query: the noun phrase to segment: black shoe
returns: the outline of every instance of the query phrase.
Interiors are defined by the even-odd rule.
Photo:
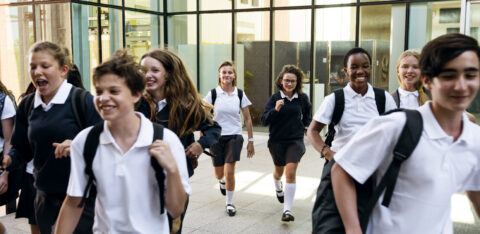
[[[219,181],[220,192],[221,192],[224,197],[226,195],[225,182],[223,181]]]
[[[276,194],[277,198],[280,203],[284,203],[284,199],[283,186],[282,182],[280,182],[281,184],[281,188],[280,190],[276,190]]]
[[[282,216],[281,220],[287,222],[294,221],[294,217],[289,210],[286,210],[282,215]]]
[[[234,217],[236,213],[236,209],[234,205],[233,204],[230,204],[226,205],[226,211],[228,214],[228,215],[232,217],[233,215]]]

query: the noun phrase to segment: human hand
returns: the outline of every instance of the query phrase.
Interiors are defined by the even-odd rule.
[[[284,100],[282,99],[276,101],[275,109],[277,112],[281,110],[280,109],[283,107],[284,103]]]
[[[53,147],[56,147],[55,152],[55,158],[60,159],[58,158],[66,157],[70,156],[70,146],[72,141],[68,139],[60,143],[52,143]]]
[[[186,148],[185,152],[187,157],[194,158],[198,158],[203,152],[203,148],[200,143],[196,142],[194,142]]]
[[[10,166],[12,162],[10,155],[6,154],[3,156],[2,165],[4,171],[8,166]]]
[[[6,172],[2,172],[0,176],[0,194],[5,194],[3,193],[7,192],[8,188],[8,176],[9,172],[5,171]]]
[[[254,145],[252,141],[249,141],[247,145],[247,158],[249,158],[253,157],[254,153],[255,155]]]
[[[149,154],[156,159],[162,168],[163,168],[169,172],[173,170],[177,170],[176,162],[173,157],[169,146],[167,142],[160,140],[155,140],[149,147]]]

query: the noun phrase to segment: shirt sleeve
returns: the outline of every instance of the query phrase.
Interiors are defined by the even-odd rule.
[[[16,114],[15,106],[14,105],[10,97],[7,95],[5,98],[5,100],[3,110],[1,117],[2,121],[4,119],[7,119],[15,116]]]
[[[362,184],[378,169],[381,164],[384,165],[393,159],[392,153],[401,131],[406,120],[405,113],[393,113],[392,115],[376,117],[367,122],[354,136],[349,142],[334,155],[335,161],[353,178],[358,182]],[[380,145],[377,139],[382,139],[382,143]]]
[[[199,130],[204,134],[198,140],[198,141],[202,146],[205,150],[205,148],[210,148],[210,146],[218,142],[218,140],[221,134],[221,128],[219,124],[215,121],[211,120],[214,122],[213,123],[212,125],[208,120],[203,121],[205,122],[200,123],[198,130]]]
[[[212,104],[212,102],[211,91],[209,91],[205,97],[204,96],[203,101],[208,102],[206,103]]]
[[[386,91],[385,90],[386,101],[385,108],[385,112],[387,112],[394,109],[397,109],[397,107],[396,103],[391,94]]]
[[[74,197],[82,197],[88,180],[88,176],[86,175],[85,170],[86,164],[83,155],[83,149],[85,144],[86,138],[92,127],[82,130],[73,140],[71,144],[70,151],[70,162],[71,164],[69,181],[67,189],[67,195]]]
[[[309,126],[312,119],[312,105],[310,102],[308,95],[304,94],[301,95],[304,95],[303,99],[304,99],[306,103],[305,104],[305,113],[302,113],[302,121],[305,127],[307,127]]]
[[[28,118],[24,110],[27,109],[25,101],[27,98],[34,98],[30,96],[26,96],[19,104],[18,111],[15,117],[14,126],[11,139],[12,148],[14,148],[20,152],[13,155],[20,155],[24,157],[24,161],[29,161],[33,158],[33,154],[28,138],[28,126],[29,128]],[[16,157],[11,155],[13,161]],[[34,94],[29,94],[32,95]]]
[[[326,97],[315,114],[313,118],[313,120],[326,125],[330,124],[333,114],[335,103],[334,92]]]
[[[252,104],[246,95],[244,91],[244,95],[242,97],[241,103],[241,107],[243,108]]]
[[[178,168],[181,181],[186,194],[190,195],[192,191],[189,182],[189,177],[187,168],[185,152],[184,148],[176,134],[166,128],[164,128],[164,139],[168,144],[170,148],[172,155],[176,161],[177,166]],[[164,169],[164,174],[166,175],[167,173]],[[166,190],[167,188],[169,186],[166,186]]]
[[[271,96],[264,108],[264,111],[261,117],[261,121],[264,126],[266,126],[270,124],[278,115],[278,113],[275,109],[276,102],[275,98],[275,94]]]

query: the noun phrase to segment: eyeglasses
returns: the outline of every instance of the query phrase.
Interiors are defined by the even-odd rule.
[[[281,80],[283,81],[288,84],[288,83],[293,84],[294,84],[298,81],[295,80],[285,79]]]

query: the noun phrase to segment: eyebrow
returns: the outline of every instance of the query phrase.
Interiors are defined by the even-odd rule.
[[[468,72],[474,72],[479,71],[479,69],[475,67],[470,67],[463,69],[463,71]],[[446,68],[441,70],[440,69],[440,73],[447,72],[457,72],[457,69],[450,68]]]

